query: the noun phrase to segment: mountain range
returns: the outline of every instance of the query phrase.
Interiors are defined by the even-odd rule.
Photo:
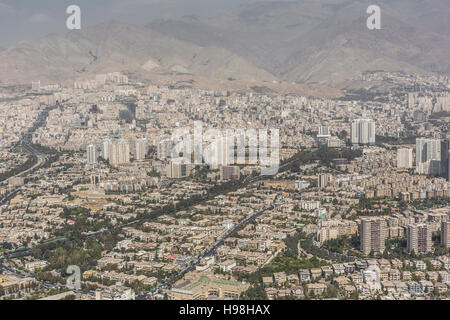
[[[154,21],[144,26],[140,26],[113,20],[99,25],[69,32],[63,36],[53,34],[31,42],[22,42],[13,47],[0,51],[0,72],[3,82],[28,82],[32,80],[61,81],[86,78],[96,73],[123,71],[143,78],[180,76],[215,80],[225,82],[239,81],[249,83],[265,84],[269,87],[275,83],[306,85],[323,85],[337,87],[350,80],[358,78],[362,72],[371,70],[402,71],[409,73],[450,75],[450,7],[447,0],[377,0],[381,10],[381,30],[369,30],[366,26],[367,8],[374,1],[338,0],[302,0],[285,2],[281,1],[253,3],[210,18],[200,18],[189,16],[176,19]]]

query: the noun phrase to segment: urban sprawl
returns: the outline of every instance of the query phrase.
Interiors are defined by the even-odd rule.
[[[364,73],[364,81],[377,83],[383,81],[393,84],[388,92],[372,90],[349,91],[345,97],[331,100],[294,95],[257,92],[207,91],[184,85],[154,85],[117,72],[75,81],[73,85],[45,84],[37,80],[25,86],[1,86],[0,91],[0,299],[152,300],[217,299],[448,299],[450,291],[450,133],[450,80],[445,77],[411,75],[382,71]],[[81,287],[67,285],[74,275],[67,272],[70,265],[80,269]],[[227,140],[227,130],[239,130],[244,134]],[[200,141],[192,141],[198,123],[202,124]],[[276,173],[266,174],[263,169],[275,164]],[[176,132],[188,133],[181,138]]]

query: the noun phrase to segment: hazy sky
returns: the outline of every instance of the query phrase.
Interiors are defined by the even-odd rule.
[[[19,41],[34,39],[52,33],[63,33],[67,31],[65,24],[67,19],[66,8],[73,4],[80,6],[82,17],[82,28],[112,19],[139,24],[144,24],[158,18],[174,18],[186,15],[208,16],[216,14],[221,11],[230,9],[236,6],[253,2],[260,2],[268,0],[0,0],[0,47],[8,47]]]

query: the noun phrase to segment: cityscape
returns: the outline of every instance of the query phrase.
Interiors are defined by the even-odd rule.
[[[447,46],[432,56],[437,65],[429,68],[393,59],[376,65],[358,66],[343,79],[333,73],[333,81],[319,81],[320,74],[311,72],[309,82],[302,76],[297,79],[270,71],[276,67],[256,68],[258,63],[224,52],[233,46],[218,48],[205,44],[216,29],[204,35],[203,44],[180,44],[201,28],[200,21],[177,23],[169,21],[151,27],[161,33],[153,39],[158,47],[170,32],[179,35],[171,39],[169,52],[142,64],[123,58],[118,43],[139,56],[148,52],[139,44],[148,34],[118,22],[67,31],[67,36],[51,35],[33,46],[43,48],[39,60],[32,54],[27,61],[20,51],[33,45],[8,45],[0,53],[0,300],[345,300],[448,300],[450,296],[450,82]],[[64,43],[55,36],[74,40],[73,50],[80,50],[91,37],[102,35],[106,28],[115,30],[96,51],[84,49],[93,60],[80,69],[58,67],[66,59],[68,64],[83,60],[70,52],[60,56],[61,61],[50,60]],[[248,5],[252,15],[270,6],[266,2]],[[189,64],[171,54],[197,54]],[[280,14],[276,4],[263,17]],[[225,15],[212,24],[219,31],[219,23],[231,18]],[[361,13],[363,30],[367,16],[365,9]],[[441,35],[450,40],[448,25]],[[301,4],[312,11],[316,4]],[[117,40],[126,29],[126,40]],[[260,63],[266,63],[261,52]]]

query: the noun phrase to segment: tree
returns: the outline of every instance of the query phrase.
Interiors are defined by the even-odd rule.
[[[267,300],[268,298],[266,293],[263,287],[259,284],[260,285],[255,285],[250,287],[245,293],[241,294],[241,300]]]
[[[329,285],[327,288],[325,295],[326,298],[336,298],[337,296],[337,288],[333,285]]]

